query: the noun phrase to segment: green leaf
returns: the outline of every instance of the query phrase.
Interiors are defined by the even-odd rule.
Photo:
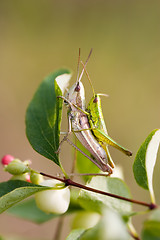
[[[60,166],[60,162],[58,156],[55,152],[58,148],[59,144],[60,128],[62,109],[62,100],[57,98],[57,96],[62,96],[62,92],[58,85],[56,81],[55,81],[58,76],[62,75],[62,79],[64,75],[68,75],[68,79],[72,76],[68,70],[63,69],[51,74],[47,77],[44,80],[40,85],[28,107],[26,114],[26,134],[29,141],[35,151],[36,151],[45,157],[53,161]]]
[[[34,222],[38,224],[43,223],[50,220],[55,217],[60,216],[57,214],[48,214],[40,210],[36,205],[36,203],[34,199],[32,198],[28,200],[26,200],[10,208],[7,212],[8,213],[21,218]]]
[[[100,221],[94,228],[90,229],[84,233],[80,239],[83,240],[107,240],[129,240],[129,235],[125,224],[120,216],[115,212],[108,209],[103,212],[103,214],[102,218]]]
[[[32,184],[24,181],[16,180],[11,180],[9,181],[0,183],[0,213],[4,212],[6,210],[17,203],[30,196],[36,193],[37,192],[48,189],[51,189],[48,187],[46,187]]]
[[[152,203],[155,203],[155,199],[154,195],[152,179],[153,179],[153,174],[154,168],[156,161],[157,154],[160,141],[160,130],[158,129],[152,131],[141,146],[138,151],[134,162],[133,167],[134,176],[138,184],[145,189],[146,189],[150,191],[151,199]]]
[[[154,210],[151,212],[151,214],[149,218],[150,220],[160,222],[160,208],[158,208]]]
[[[83,210],[78,201],[79,194],[79,190],[71,189],[70,202],[71,207],[72,205],[72,209],[73,213],[75,211]],[[70,209],[70,206],[69,207]]]
[[[40,224],[50,220],[56,217],[62,216],[62,214],[49,214],[42,211],[38,208],[35,202],[34,198],[31,198],[19,203],[19,204],[16,205],[7,210],[7,213],[11,214],[17,217],[18,217]],[[77,198],[77,193],[75,196],[75,191],[72,190],[71,193],[71,199],[70,203],[69,208],[65,214],[65,215],[69,214],[73,212],[77,212],[77,211],[81,210],[81,208],[79,204],[78,204],[76,200]]]
[[[78,172],[83,174],[88,173],[99,173],[100,171],[100,169],[92,162],[86,157],[78,151],[77,152],[77,158],[76,165]],[[76,144],[78,148],[79,148],[86,154],[90,157],[92,157],[92,156],[86,148],[78,141],[76,141]],[[83,178],[85,181],[85,182],[89,180],[90,178],[91,180],[91,176],[83,176]]]
[[[129,202],[100,194],[83,190],[81,190],[80,193],[78,200],[79,200],[82,207],[88,210],[95,211],[101,213],[103,212],[104,208],[108,207],[117,211],[124,215],[131,213],[132,209],[132,204]],[[117,178],[102,177],[98,176],[99,177],[93,177],[90,182],[87,186],[110,193],[114,194],[128,198],[131,198],[131,196],[128,188],[125,183],[121,180]]]
[[[72,231],[66,239],[67,240],[112,240],[129,240],[130,238],[125,224],[120,216],[115,212],[108,209],[103,212],[103,217],[102,215],[101,219],[97,225],[93,228],[85,230],[86,229],[77,229]]]
[[[159,240],[160,238],[160,209],[155,209],[157,210],[154,210],[149,219],[150,220],[147,220],[144,224],[142,232],[142,240]]]
[[[86,230],[84,229],[76,229],[72,231],[71,232],[67,237],[66,240],[78,240],[82,238],[80,237],[84,235],[82,234],[84,234]]]

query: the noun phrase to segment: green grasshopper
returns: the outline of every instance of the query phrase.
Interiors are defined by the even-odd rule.
[[[123,147],[111,138],[108,134],[105,123],[102,111],[101,103],[101,99],[100,96],[109,96],[105,94],[95,94],[91,80],[87,71],[83,63],[84,62],[81,62],[85,71],[92,88],[93,92],[93,96],[90,101],[86,110],[86,113],[88,117],[91,129],[93,133],[97,140],[106,152],[110,166],[113,168],[114,166],[114,164],[109,152],[108,147],[108,145],[110,145],[116,148],[124,153],[129,156],[132,156],[132,152]]]
[[[108,163],[108,158],[106,152],[103,147],[94,135],[90,129],[90,125],[89,122],[88,117],[86,114],[85,97],[84,88],[81,79],[84,71],[84,67],[80,76],[80,78],[77,73],[77,80],[75,84],[70,88],[65,97],[59,96],[59,97],[63,99],[68,109],[67,115],[68,115],[69,128],[67,134],[63,139],[60,144],[64,141],[67,140],[69,133],[73,132],[82,144],[91,154],[94,158],[93,159],[88,156],[88,158],[102,170],[102,171],[107,172],[110,174],[112,173],[112,168]],[[86,65],[90,56],[91,52],[90,53],[85,64],[86,67]],[[80,61],[80,51],[79,53],[79,63]],[[79,66],[78,68],[78,73],[79,71]]]

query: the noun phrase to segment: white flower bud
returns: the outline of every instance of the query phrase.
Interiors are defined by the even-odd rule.
[[[70,191],[68,187],[66,187],[62,189],[50,190],[46,190],[39,192],[35,194],[35,198],[37,206],[43,211],[47,213],[51,213],[62,214],[66,212],[69,206],[70,200]],[[63,184],[62,183],[62,182],[55,180],[45,180],[40,184],[44,186],[55,187]]]

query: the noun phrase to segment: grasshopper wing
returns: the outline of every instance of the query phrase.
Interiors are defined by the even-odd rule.
[[[94,131],[95,136],[97,137],[102,144],[102,146],[104,142],[105,143],[116,148],[121,151],[125,154],[129,156],[132,156],[132,152],[123,147],[115,141],[108,135],[106,134],[101,130],[97,128]]]

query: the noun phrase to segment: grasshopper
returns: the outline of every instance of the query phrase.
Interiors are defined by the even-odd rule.
[[[101,144],[98,142],[96,137],[95,137],[90,129],[91,129],[89,122],[88,117],[85,110],[86,109],[85,102],[85,94],[84,87],[81,81],[84,71],[84,67],[79,78],[79,73],[80,51],[79,49],[78,70],[77,77],[77,81],[73,85],[66,94],[66,97],[58,96],[63,99],[68,109],[67,113],[68,117],[68,125],[69,123],[68,131],[67,135],[64,137],[60,144],[67,139],[68,136],[72,131],[78,139],[86,149],[90,152],[93,157],[93,159],[89,157],[88,158],[102,170],[102,171],[107,172],[110,174],[113,172],[112,168],[108,163],[108,158],[106,152]],[[84,66],[86,66],[87,63],[92,51],[92,48],[88,57]]]
[[[95,93],[91,80],[83,62],[81,60],[81,62],[86,73],[88,79],[91,85],[93,93],[93,96],[90,101],[87,107],[86,112],[87,115],[89,120],[89,123],[93,133],[97,140],[106,152],[108,159],[108,161],[111,167],[114,168],[114,164],[109,152],[108,147],[108,145],[110,145],[116,148],[124,153],[129,156],[133,155],[132,154],[132,152],[123,147],[111,138],[108,134],[104,119],[102,111],[101,103],[101,99],[100,96],[109,96],[105,94],[95,94]]]

